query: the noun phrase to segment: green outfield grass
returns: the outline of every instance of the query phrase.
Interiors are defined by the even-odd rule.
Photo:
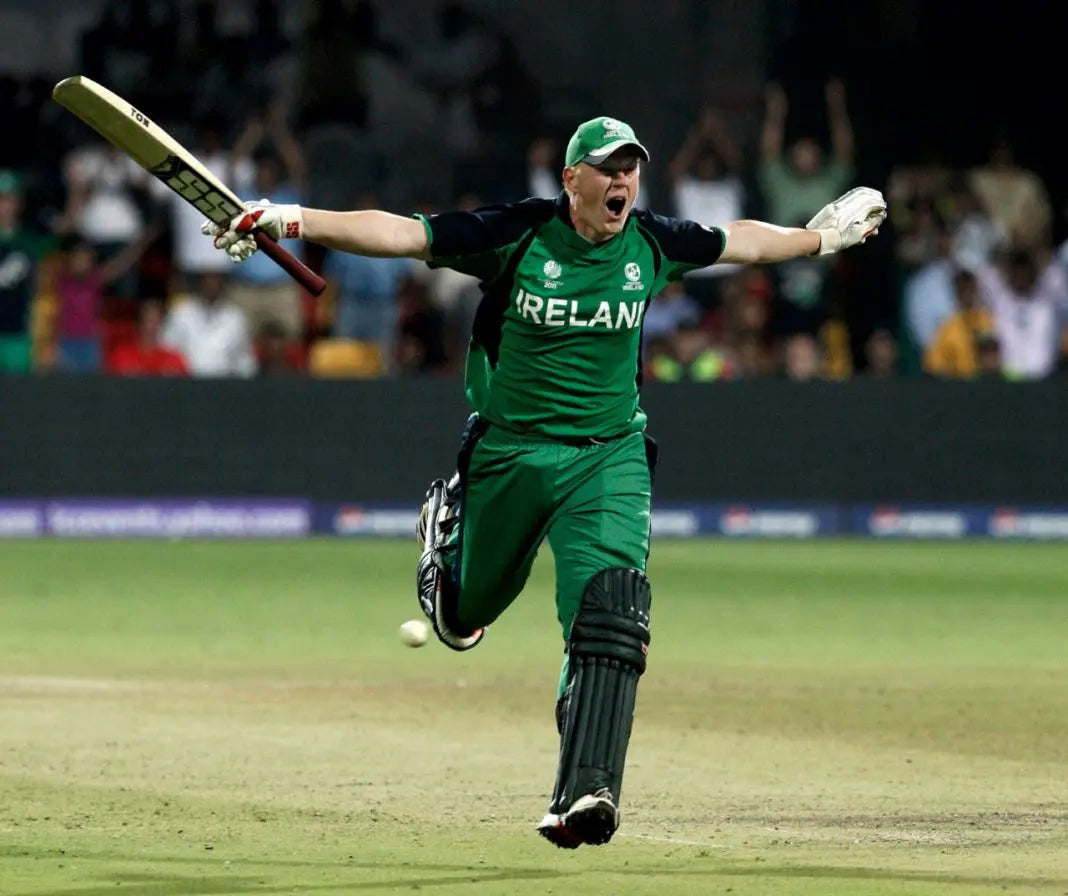
[[[542,558],[526,592],[475,651],[459,656],[434,643],[415,651],[399,644],[397,626],[414,615],[414,543],[319,540],[279,543],[0,541],[0,895],[33,896],[431,892],[437,894],[947,894],[1068,894],[1068,548],[1051,544],[701,541],[657,543],[652,556],[653,640],[631,745],[620,833],[608,847],[559,852],[533,834],[551,789],[557,745],[552,713],[560,648],[548,558]]]

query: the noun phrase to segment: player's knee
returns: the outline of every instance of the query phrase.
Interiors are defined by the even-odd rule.
[[[651,590],[647,577],[636,568],[614,567],[602,570],[591,577],[586,586],[569,634],[568,649],[572,660],[596,659],[614,660],[642,675],[646,665],[646,656],[650,639],[649,618],[651,603]]]

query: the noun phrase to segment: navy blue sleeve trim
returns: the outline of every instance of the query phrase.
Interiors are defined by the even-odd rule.
[[[714,264],[721,256],[725,247],[726,233],[718,227],[705,226],[692,221],[661,216],[645,210],[632,212],[640,225],[655,239],[667,259],[674,262],[702,267]]]
[[[555,204],[554,200],[528,199],[521,202],[489,206],[471,211],[454,211],[431,216],[426,219],[431,233],[431,258],[446,258],[479,254],[495,250],[519,241],[527,230],[550,219],[554,212]]]

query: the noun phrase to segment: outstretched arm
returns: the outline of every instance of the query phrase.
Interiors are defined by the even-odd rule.
[[[821,234],[806,229],[781,227],[757,220],[739,220],[725,226],[726,239],[724,249],[719,261],[725,263],[771,263],[819,253],[821,248]]]
[[[331,249],[372,257],[406,257],[424,260],[430,259],[430,247],[423,221],[378,210],[332,211],[304,208],[298,205],[275,204],[261,201],[246,203],[245,213],[231,221],[229,229],[206,222],[202,229],[205,233],[214,237],[216,247],[224,250],[236,261],[243,261],[256,250],[256,243],[250,234],[255,229],[261,229],[275,239],[298,238],[317,243]]]
[[[341,212],[307,209],[303,209],[302,238],[331,248],[356,254],[380,257],[407,257],[425,260],[430,258],[429,245],[425,228],[420,220],[377,210]]]
[[[886,205],[881,193],[869,188],[861,187],[850,191],[818,212],[803,229],[782,227],[758,221],[744,220],[733,222],[725,228],[726,238],[723,252],[719,261],[727,263],[762,263],[782,261],[807,255],[830,254],[863,242],[877,232],[886,216]]]

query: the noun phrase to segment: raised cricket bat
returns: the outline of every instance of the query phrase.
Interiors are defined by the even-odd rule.
[[[53,90],[53,99],[66,108],[128,155],[216,224],[226,225],[245,208],[240,199],[191,153],[148,117],[116,94],[85,76],[73,76],[60,81]],[[258,228],[253,233],[257,246],[302,286],[314,295],[322,294],[326,281]]]

